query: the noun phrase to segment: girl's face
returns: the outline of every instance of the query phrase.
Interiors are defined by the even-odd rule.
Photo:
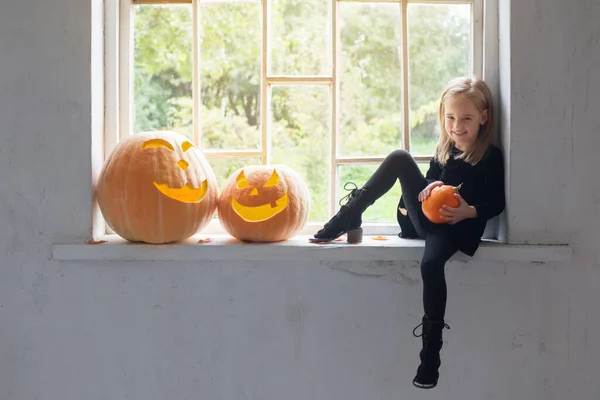
[[[454,142],[457,149],[464,151],[469,149],[476,141],[480,127],[486,123],[488,118],[488,111],[480,112],[472,101],[464,96],[456,96],[448,99],[444,103],[445,121],[444,126],[447,133]]]

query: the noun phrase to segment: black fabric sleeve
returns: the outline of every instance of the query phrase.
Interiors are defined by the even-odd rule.
[[[485,171],[484,186],[480,190],[484,193],[482,201],[478,204],[473,205],[476,209],[478,217],[488,220],[501,213],[505,207],[505,190],[504,163],[501,150],[494,146],[491,150],[485,163]]]
[[[431,160],[430,162],[430,166],[426,174],[426,180],[428,184],[431,184],[432,182],[440,180],[442,174],[442,170],[440,165],[434,156]]]

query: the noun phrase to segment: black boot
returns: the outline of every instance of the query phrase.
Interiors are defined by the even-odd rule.
[[[355,183],[349,182],[344,185],[344,189],[351,192],[341,199],[339,203],[341,207],[335,216],[325,224],[323,229],[319,230],[313,238],[308,239],[312,242],[329,242],[334,240],[346,233],[348,234],[347,241],[351,243],[358,243],[362,242],[362,230],[361,226],[362,222],[361,216],[365,209],[373,203],[365,198],[366,189],[357,187]],[[352,190],[345,187],[349,184],[354,185]],[[342,205],[342,202],[347,199],[346,204]]]
[[[449,327],[443,320],[435,321],[429,320],[427,316],[424,316],[421,323],[413,330],[413,335],[417,337],[421,336],[423,347],[420,353],[420,357],[421,363],[418,368],[415,378],[413,380],[413,384],[417,387],[427,389],[433,388],[437,385],[439,374],[438,370],[441,364],[440,353],[443,344],[442,335],[442,330]],[[422,332],[419,336],[414,332],[422,325]]]

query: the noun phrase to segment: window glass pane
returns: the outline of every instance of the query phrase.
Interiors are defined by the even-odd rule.
[[[133,7],[134,41],[133,69],[134,75],[134,121],[133,132],[160,130],[174,130],[192,139],[192,28],[191,5],[137,5]]]
[[[448,5],[436,4],[422,4],[408,3],[408,20],[410,103],[411,153],[417,155],[433,155],[439,136],[439,125],[437,118],[440,94],[448,81],[455,77],[470,75],[471,6],[467,4]]]
[[[200,73],[201,101],[202,105],[200,127],[202,146],[207,149],[236,150],[258,149],[260,145],[260,52],[261,36],[260,19],[261,11],[259,2],[237,2],[200,3],[201,57]]]
[[[271,0],[270,34],[271,44],[271,60],[269,73],[275,75],[331,75],[330,50],[330,17],[329,13],[331,1],[321,0]]]
[[[381,197],[363,213],[362,218],[363,222],[397,223],[397,209],[400,197],[402,194],[400,183],[397,181],[391,189]],[[354,186],[349,183],[344,190],[345,185],[349,182],[355,183],[357,187],[361,188],[368,180],[378,167],[378,165],[344,165],[339,166],[338,197],[336,200],[336,213],[339,208],[339,200],[348,194]],[[418,163],[419,167],[424,176],[429,168],[429,163]],[[345,199],[342,204],[346,203]]]
[[[400,5],[391,3],[348,3],[344,2],[339,4],[341,22],[340,91],[340,126],[339,155],[344,156],[382,156],[402,146],[402,109],[401,44]]]
[[[330,92],[328,87],[316,86],[277,86],[272,89],[271,118],[272,124],[269,128],[272,136],[272,164],[284,164],[292,168],[303,177],[309,188],[312,202],[309,221],[324,221],[328,216],[329,170],[330,128]]]

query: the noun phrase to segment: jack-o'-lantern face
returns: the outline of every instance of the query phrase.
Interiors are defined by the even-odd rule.
[[[283,211],[288,205],[288,199],[287,188],[285,188],[285,182],[280,182],[276,169],[265,183],[260,186],[250,186],[242,169],[236,180],[236,185],[237,193],[231,197],[231,205],[234,211],[244,220],[250,222],[261,222],[269,219]]]
[[[289,167],[284,165],[255,165],[239,169],[231,175],[222,187],[218,207],[219,219],[222,225],[232,236],[241,240],[257,242],[271,242],[285,240],[295,235],[304,225],[308,216],[310,205],[310,197],[307,186],[302,177]]]
[[[206,194],[208,186],[207,179],[204,179],[199,187],[192,187],[189,183],[185,183],[182,187],[177,188],[171,187],[166,183],[161,183],[153,181],[154,186],[164,195],[174,200],[186,203],[197,203],[201,201]],[[153,148],[163,147],[171,151],[175,151],[173,145],[164,139],[157,138],[149,140],[143,143],[141,150]],[[190,164],[182,158],[175,163],[181,170],[186,171]],[[184,153],[195,146],[190,141],[184,141],[181,147]]]

